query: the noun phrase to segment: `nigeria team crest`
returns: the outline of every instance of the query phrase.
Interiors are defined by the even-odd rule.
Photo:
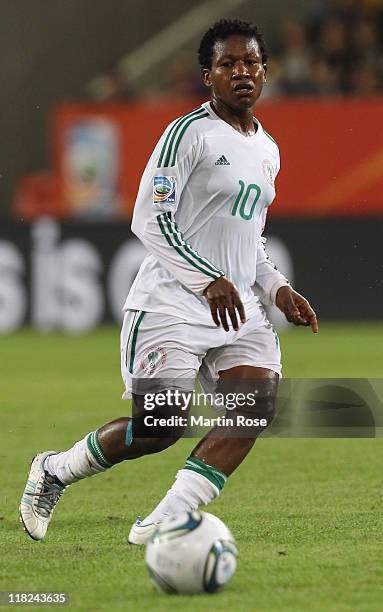
[[[152,347],[147,351],[145,352],[144,356],[141,361],[141,369],[149,376],[162,367],[163,367],[166,362],[166,351],[161,347]]]
[[[268,183],[273,187],[274,187],[274,168],[272,164],[269,160],[265,159],[262,164],[262,166],[263,172]]]

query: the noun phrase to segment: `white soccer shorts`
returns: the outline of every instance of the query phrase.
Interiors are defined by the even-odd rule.
[[[244,365],[266,368],[281,374],[281,357],[278,336],[264,314],[248,319],[237,331],[231,330],[227,333],[222,327],[197,325],[166,314],[130,310],[125,312],[121,335],[121,371],[125,386],[124,399],[131,398],[133,378],[135,382],[135,390],[137,394],[137,381],[142,378],[145,382],[145,392],[158,390],[158,380],[172,381],[171,387],[193,391],[197,375],[204,392],[213,392],[219,377],[219,372],[234,367]],[[153,389],[150,388],[150,379],[153,379]]]

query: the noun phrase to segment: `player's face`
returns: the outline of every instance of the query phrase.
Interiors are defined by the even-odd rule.
[[[260,95],[266,78],[265,67],[262,63],[262,56],[256,39],[235,35],[215,43],[211,69],[203,69],[203,79],[205,84],[212,88],[214,98],[234,109],[251,109]]]

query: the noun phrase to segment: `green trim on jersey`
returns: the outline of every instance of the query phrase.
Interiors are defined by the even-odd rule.
[[[183,235],[178,229],[174,217],[170,211],[166,215],[167,226],[172,233],[178,245],[182,247],[183,246],[187,252],[198,260],[201,264],[206,266],[213,272],[223,275],[224,273],[216,267],[210,262],[204,258],[187,243],[184,239]],[[183,242],[179,241],[178,234],[180,235]]]
[[[216,468],[205,463],[194,456],[190,456],[187,460],[184,468],[195,472],[202,475],[215,485],[220,492],[223,488],[223,487],[227,480],[227,476],[222,472]]]
[[[275,140],[264,128],[262,128],[264,133],[278,148],[279,149],[278,143]]]
[[[192,119],[197,118],[205,111],[205,116],[209,116],[208,115],[203,107],[198,107],[198,108],[184,115],[177,120],[169,131],[167,135],[163,146],[161,152],[157,166],[158,168],[165,167],[169,166],[170,159],[172,152],[174,141],[180,129],[187,121]],[[177,146],[179,146],[179,142],[178,142]]]
[[[172,161],[170,165],[172,167],[175,165],[176,157],[180,143],[185,133],[185,132],[191,123],[197,120],[204,118],[209,117],[209,113],[206,112],[201,115],[193,118],[188,121],[184,126],[178,137],[174,150]],[[170,150],[169,149],[168,156],[170,152]],[[175,133],[174,136],[175,138]]]
[[[172,127],[169,131],[167,135],[163,146],[161,152],[157,166],[158,168],[162,167],[162,163],[166,152],[168,143],[174,131],[183,121],[188,119],[189,117],[194,116],[199,114],[203,111],[203,107],[199,107],[195,109],[184,115],[178,119],[176,121]]]
[[[141,312],[135,324],[133,332],[131,349],[130,352],[130,358],[129,371],[132,375],[133,373],[133,369],[135,356],[135,352],[138,332],[139,327],[145,314],[145,311],[141,311]]]
[[[178,233],[174,231],[170,222],[167,216],[168,213],[164,213],[156,217],[161,231],[170,246],[176,250],[179,254],[182,257],[190,264],[204,274],[205,274],[216,280],[217,279],[225,274],[209,264],[209,269],[202,258],[186,243],[180,231]],[[188,252],[193,257],[202,265],[206,265],[205,269],[200,266],[187,255],[184,251]],[[170,235],[165,231],[164,223],[165,223],[170,233]],[[178,236],[182,237],[180,242]],[[174,221],[174,226],[177,227]]]

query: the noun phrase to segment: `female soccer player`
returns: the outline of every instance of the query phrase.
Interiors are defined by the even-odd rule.
[[[127,397],[133,395],[134,405],[133,417],[119,418],[90,433],[66,452],[43,452],[33,460],[20,507],[21,520],[30,536],[37,541],[44,537],[56,503],[67,486],[81,479],[106,470],[117,463],[160,451],[174,443],[182,435],[183,427],[148,427],[145,411],[145,397],[158,398],[161,391],[181,392],[188,399],[198,376],[205,389],[218,385],[232,393],[252,389],[258,397],[255,403],[238,401],[231,414],[270,423],[273,415],[275,394],[281,369],[279,343],[261,304],[275,303],[291,322],[318,330],[316,315],[306,299],[296,292],[268,259],[262,238],[267,209],[275,197],[274,182],[280,166],[278,145],[252,114],[266,80],[267,56],[263,37],[255,25],[237,20],[222,20],[207,31],[200,42],[199,57],[203,81],[211,93],[211,100],[169,124],[155,148],[142,177],[131,228],[149,250],[124,305],[125,314],[121,337],[121,364]],[[150,538],[159,523],[168,515],[197,508],[218,496],[228,478],[250,451],[258,435],[267,426],[248,426],[241,432],[236,425],[225,424],[216,427],[197,444],[171,488],[150,515],[134,524],[129,535],[129,542],[142,545]],[[167,404],[156,404],[152,417],[183,414],[179,404],[167,395]]]

